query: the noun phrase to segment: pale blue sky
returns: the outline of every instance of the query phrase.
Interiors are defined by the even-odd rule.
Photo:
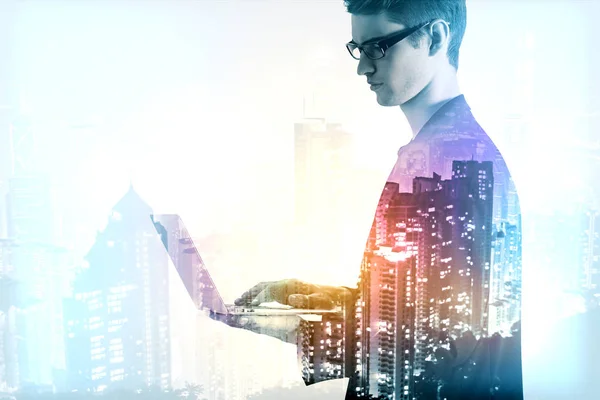
[[[400,110],[379,107],[363,79],[355,75],[356,62],[348,56],[343,44],[350,39],[350,19],[340,1],[108,1],[28,1],[16,2],[12,64],[15,87],[34,119],[40,148],[39,167],[53,179],[67,239],[78,238],[78,253],[85,253],[97,230],[102,228],[111,207],[126,191],[130,180],[156,212],[180,213],[194,236],[200,237],[219,229],[242,225],[266,243],[273,238],[273,228],[291,212],[293,125],[302,115],[303,96],[315,94],[317,112],[330,120],[343,123],[357,138],[356,170],[372,174],[369,182],[356,182],[365,188],[351,192],[357,202],[351,219],[357,235],[349,239],[348,263],[360,254],[380,185],[394,162],[397,148],[410,137]],[[469,22],[461,53],[460,80],[463,89],[478,118],[502,150],[519,185],[524,209],[543,204],[550,207],[574,196],[556,189],[579,188],[586,183],[571,178],[586,168],[579,159],[554,169],[570,138],[585,133],[571,130],[574,114],[593,112],[590,93],[600,86],[594,73],[592,16],[599,6],[595,1],[496,1],[469,1]],[[227,258],[214,260],[215,281],[223,283],[244,259],[245,268],[267,276],[293,274],[298,270],[274,259],[263,262],[250,259],[242,242],[227,242]],[[520,113],[532,120],[525,136],[507,143],[503,119],[507,113]],[[318,268],[304,268],[305,278],[317,277],[332,283],[337,279],[354,283],[359,263],[355,269],[334,267],[326,278]],[[222,289],[233,296],[246,282]],[[285,254],[285,243],[276,247]],[[268,197],[270,210],[263,204]]]

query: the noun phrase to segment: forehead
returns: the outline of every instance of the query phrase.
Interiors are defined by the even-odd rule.
[[[404,29],[406,26],[402,24],[390,21],[388,16],[384,13],[373,15],[351,15],[352,35],[352,39],[354,42],[359,44],[372,39],[385,36],[397,31]]]

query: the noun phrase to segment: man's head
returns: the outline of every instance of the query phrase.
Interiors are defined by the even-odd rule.
[[[426,88],[441,71],[456,70],[458,66],[459,51],[466,25],[466,9],[465,0],[345,0],[346,9],[352,14],[352,41],[348,46],[354,56],[359,56],[358,74],[366,76],[372,88],[377,94],[377,99],[380,104],[386,106],[401,105],[413,98]]]

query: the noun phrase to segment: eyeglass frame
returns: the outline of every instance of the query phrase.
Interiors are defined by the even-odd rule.
[[[355,46],[354,48],[359,50],[360,54],[364,54],[371,60],[376,60],[384,58],[387,50],[401,41],[407,38],[421,29],[437,20],[433,20],[426,23],[402,30],[391,34],[381,39],[372,39],[367,41],[361,45],[351,41],[346,44],[346,48],[353,59],[360,60],[360,58],[355,57],[350,46]],[[381,57],[375,58],[370,57],[364,50],[364,45],[376,45],[381,52]]]

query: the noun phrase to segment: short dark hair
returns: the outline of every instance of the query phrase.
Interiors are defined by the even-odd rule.
[[[458,69],[459,52],[466,27],[467,12],[465,0],[343,0],[348,12],[355,15],[373,15],[385,13],[391,21],[401,23],[410,27],[425,23],[438,18],[442,19],[449,23],[451,35],[447,54],[451,65]],[[414,47],[418,46],[419,40],[424,34],[419,31],[407,39]]]

